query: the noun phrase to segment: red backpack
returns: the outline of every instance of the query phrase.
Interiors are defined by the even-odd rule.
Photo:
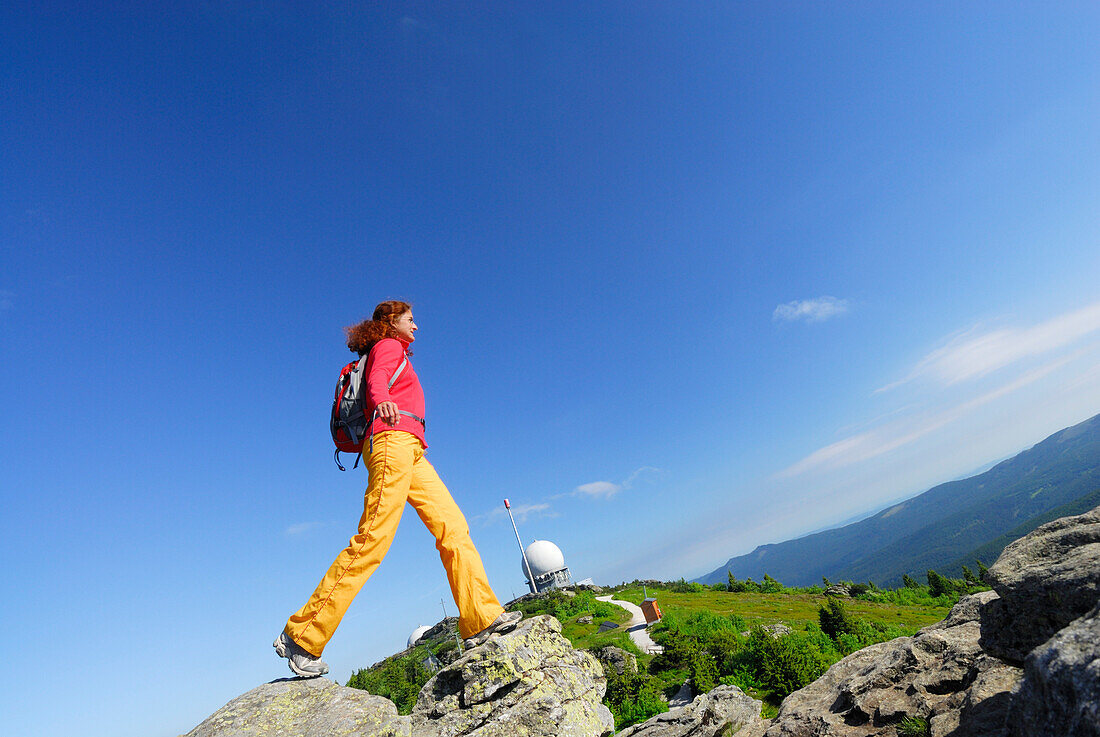
[[[330,431],[335,444],[334,461],[341,471],[347,470],[340,464],[339,457],[340,451],[358,454],[353,468],[357,467],[361,454],[363,443],[373,419],[366,416],[366,383],[364,375],[368,356],[364,356],[343,366],[336,388],[330,416]],[[392,387],[408,363],[408,358],[404,357],[389,381],[388,388]]]

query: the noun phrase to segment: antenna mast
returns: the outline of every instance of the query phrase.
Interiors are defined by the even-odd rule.
[[[528,561],[513,517],[510,508],[510,502],[506,497],[504,500],[505,507],[513,526],[521,553],[528,578],[528,582],[531,593],[537,593],[532,572]]]

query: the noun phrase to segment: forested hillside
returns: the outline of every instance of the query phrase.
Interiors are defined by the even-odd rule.
[[[944,483],[860,522],[777,544],[762,545],[747,555],[737,556],[697,581],[704,583],[722,583],[731,572],[735,577],[761,579],[765,573],[797,587],[814,584],[826,577],[833,580],[871,581],[881,586],[897,586],[905,574],[920,579],[931,568],[951,576],[959,575],[964,564],[974,569],[977,559],[989,564],[1007,544],[1049,520],[1085,511],[1100,503],[1100,414],[1082,423],[1060,431],[1031,448],[981,474],[965,479]]]

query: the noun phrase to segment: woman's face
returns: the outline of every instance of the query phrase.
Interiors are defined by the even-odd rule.
[[[411,311],[407,311],[393,320],[392,324],[398,334],[399,338],[409,343],[413,342],[415,338],[414,336],[415,332],[418,328],[414,321]]]

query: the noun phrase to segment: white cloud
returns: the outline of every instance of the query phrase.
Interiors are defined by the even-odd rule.
[[[609,499],[621,491],[630,489],[641,475],[653,473],[659,473],[659,468],[644,466],[635,470],[620,484],[607,481],[596,481],[581,485],[575,488],[571,496],[585,496],[591,498],[600,498]]]
[[[950,385],[984,376],[1026,358],[1036,357],[1068,346],[1100,329],[1100,301],[1084,308],[1064,314],[1029,328],[1007,328],[981,333],[975,328],[953,337],[945,345],[924,357],[904,379],[880,388],[877,392],[887,391],[914,380],[927,377],[946,385]]]
[[[824,296],[814,299],[793,301],[778,305],[773,312],[773,320],[779,322],[791,322],[801,320],[811,323],[821,322],[833,317],[841,315],[847,312],[849,308],[849,301],[829,296]]]
[[[577,486],[573,493],[574,495],[583,496],[587,496],[595,498],[610,498],[622,490],[623,486],[607,481],[597,481]]]

